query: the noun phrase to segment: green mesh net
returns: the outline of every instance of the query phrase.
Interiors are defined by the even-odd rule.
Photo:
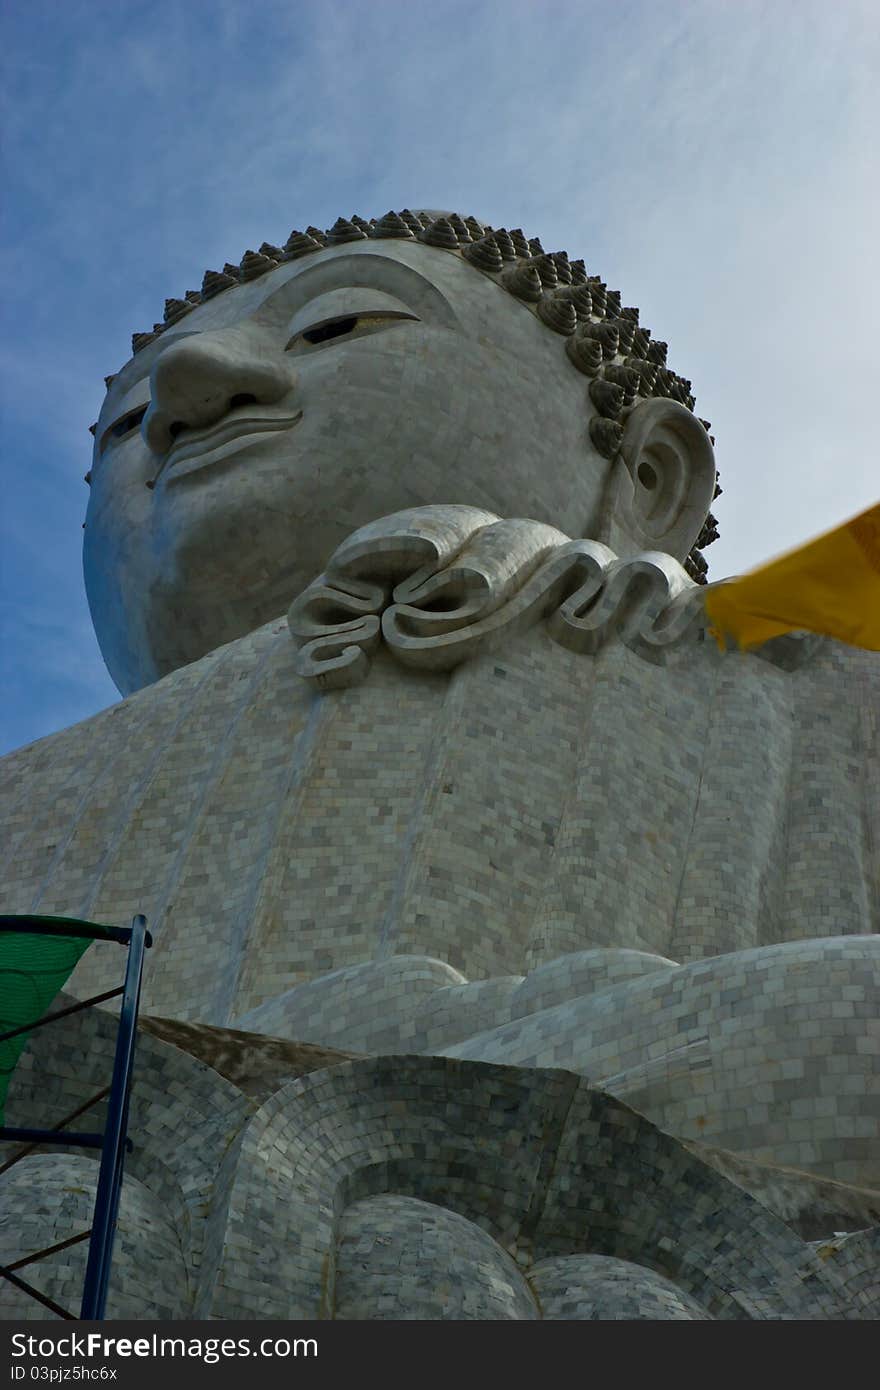
[[[5,1105],[11,1076],[30,1035],[29,1025],[34,1026],[46,1012],[55,997],[64,986],[78,961],[95,939],[116,940],[114,929],[77,919],[50,917],[4,917],[0,918],[0,1032],[3,1038],[0,1042],[0,1125],[5,1124]],[[7,1039],[6,1034],[20,1028],[24,1030]],[[20,930],[26,926],[34,927],[33,931]]]

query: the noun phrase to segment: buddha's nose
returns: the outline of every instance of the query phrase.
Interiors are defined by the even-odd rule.
[[[231,410],[246,404],[272,404],[282,399],[293,388],[296,374],[273,340],[263,337],[259,332],[231,329],[190,335],[170,344],[158,357],[151,373],[151,402],[141,426],[143,436],[153,452],[165,455],[178,433],[189,428],[204,428],[218,421]]]

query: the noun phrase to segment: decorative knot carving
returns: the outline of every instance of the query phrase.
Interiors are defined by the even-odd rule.
[[[664,366],[667,359],[668,346],[666,342],[659,340],[653,340],[647,344],[644,355],[648,360]]]
[[[605,360],[610,361],[614,358],[617,352],[619,343],[619,334],[615,323],[603,321],[598,323],[585,323],[578,331],[580,336],[593,339],[599,343]]]
[[[166,326],[174,323],[191,311],[194,307],[193,303],[185,299],[170,298],[165,300],[164,319]]]
[[[590,398],[601,415],[610,419],[615,419],[621,413],[624,403],[624,390],[618,385],[605,379],[597,377],[590,383],[589,392]]]
[[[532,264],[540,279],[541,284],[544,289],[555,289],[559,282],[557,267],[553,258],[546,254],[540,254],[533,258]]]
[[[611,419],[598,416],[591,419],[589,427],[590,436],[594,446],[600,454],[609,459],[613,459],[619,451],[623,434],[623,427]]]
[[[603,375],[606,382],[610,382],[621,388],[623,392],[623,409],[628,408],[634,404],[641,380],[639,373],[628,367],[615,364],[611,364],[605,368]]]
[[[502,273],[501,279],[506,289],[519,298],[527,302],[537,303],[542,298],[543,290],[540,276],[534,264],[525,264],[512,267]]]
[[[297,259],[322,249],[323,243],[310,233],[301,232],[294,229],[288,238],[282,250],[282,261],[289,261]]]
[[[240,279],[244,282],[250,281],[275,268],[278,262],[261,253],[247,250],[240,264]]]
[[[427,224],[420,219],[410,209],[404,209],[400,214],[402,220],[409,226],[417,237]]]
[[[625,359],[625,366],[635,371],[640,379],[639,393],[649,396],[653,394],[654,387],[659,369],[656,364],[650,362],[643,358],[628,355]]]
[[[415,239],[415,233],[412,227],[406,222],[402,216],[390,210],[383,217],[379,219],[371,230],[370,235],[377,238],[388,238]]]
[[[569,299],[562,297],[558,294],[551,293],[542,295],[537,304],[538,315],[546,324],[560,334],[572,335],[577,327],[578,319],[575,304]]]
[[[504,262],[511,262],[516,260],[516,251],[513,240],[510,234],[507,230],[502,228],[495,231],[493,235],[497,246]]]
[[[551,254],[551,258],[556,268],[558,281],[559,285],[571,285],[572,281],[572,273],[567,254],[565,251],[559,251]]]
[[[134,333],[132,336],[132,352],[135,354],[155,340],[158,335],[155,331],[148,333]]]
[[[606,290],[606,298],[605,311],[606,317],[619,317],[621,310],[621,293],[617,290]]]
[[[336,245],[351,241],[365,239],[368,234],[368,223],[367,230],[347,219],[340,217],[327,232],[327,242],[331,245]]]
[[[446,250],[455,251],[459,249],[458,237],[450,222],[445,218],[438,218],[420,233],[420,239],[427,244]]]
[[[287,622],[299,649],[296,665],[301,675],[325,691],[358,684],[367,675],[371,656],[382,643],[402,665],[430,671],[449,671],[466,660],[494,651],[514,635],[548,616],[550,636],[577,652],[596,652],[612,632],[647,660],[665,663],[687,635],[694,636],[705,620],[692,582],[673,557],[652,552],[622,562],[608,547],[590,540],[572,540],[554,528],[527,519],[504,520],[474,507],[423,507],[392,515],[359,530],[335,552],[326,571],[291,606]]]
[[[495,235],[488,235],[463,247],[463,256],[482,270],[493,274],[502,271],[504,260]]]
[[[591,337],[584,337],[579,330],[575,335],[568,338],[566,342],[566,350],[573,364],[584,374],[592,377],[596,375],[603,363],[603,355],[601,343]]]
[[[585,322],[589,320],[592,312],[592,298],[589,287],[586,283],[559,287],[557,293],[558,297],[570,300],[575,308],[577,317],[579,322]]]
[[[613,321],[613,326],[617,329],[619,342],[618,351],[624,355],[630,353],[637,326],[631,319],[618,315]]]
[[[205,272],[203,279],[201,293],[202,299],[208,299],[237,283],[237,278],[230,275],[228,271],[216,272],[210,270]]]
[[[470,243],[473,239],[470,231],[467,225],[460,215],[456,214],[451,214],[448,220],[459,242],[465,244]],[[482,236],[482,230],[479,235]]]
[[[593,313],[601,317],[605,317],[607,287],[598,276],[587,276],[587,282],[590,288],[593,305]]]

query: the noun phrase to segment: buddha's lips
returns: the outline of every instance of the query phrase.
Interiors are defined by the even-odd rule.
[[[245,414],[238,411],[225,417],[214,425],[200,430],[188,429],[181,434],[164,459],[155,480],[167,472],[173,472],[186,462],[204,457],[221,447],[238,439],[262,433],[279,432],[288,429],[301,420],[303,413],[301,409],[291,414],[275,416]]]

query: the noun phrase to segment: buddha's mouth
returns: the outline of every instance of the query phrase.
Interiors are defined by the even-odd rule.
[[[287,430],[302,420],[303,410],[283,415],[256,414],[251,410],[239,408],[211,426],[201,429],[186,429],[180,432],[155,475],[154,486],[161,476],[166,484],[219,462],[238,452],[244,441],[254,436]]]

